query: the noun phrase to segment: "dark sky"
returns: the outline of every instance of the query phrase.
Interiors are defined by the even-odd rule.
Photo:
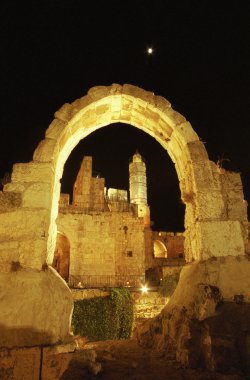
[[[1,102],[0,125],[0,177],[12,169],[13,162],[30,162],[34,150],[42,138],[57,109],[66,102],[71,102],[87,93],[91,86],[130,83],[167,98],[175,110],[184,115],[204,142],[211,160],[215,161],[225,157],[224,168],[241,172],[246,200],[250,200],[250,152],[249,147],[250,129],[250,2],[246,0],[237,1],[209,0],[160,0],[107,1],[66,0],[20,1],[2,0],[0,7],[1,28],[0,33],[0,84]],[[149,201],[156,228],[165,228],[169,230],[182,230],[184,209],[181,203],[176,174],[172,163],[167,154],[155,140],[131,126],[115,125],[103,129],[89,136],[76,147],[66,164],[62,185],[64,191],[70,190],[83,155],[90,154],[94,156],[94,170],[99,171],[109,187],[128,188],[128,162],[135,149],[139,150],[146,160],[148,172]],[[146,50],[151,45],[154,49],[154,54],[148,57]]]

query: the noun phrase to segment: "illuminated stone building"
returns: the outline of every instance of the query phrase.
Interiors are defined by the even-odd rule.
[[[61,194],[59,206],[57,243],[54,260],[54,266],[64,279],[72,286],[114,286],[125,285],[138,286],[145,282],[145,273],[148,269],[163,265],[167,256],[173,256],[172,251],[167,249],[166,239],[164,240],[159,236],[167,233],[157,233],[152,231],[150,227],[150,209],[147,203],[147,188],[146,165],[141,155],[136,151],[129,164],[129,198],[126,190],[110,188],[105,188],[105,179],[98,176],[92,176],[92,157],[86,155],[83,160],[73,188],[73,194],[72,205],[69,201],[69,194]],[[172,241],[177,236],[172,234]],[[183,239],[181,241],[183,253]]]

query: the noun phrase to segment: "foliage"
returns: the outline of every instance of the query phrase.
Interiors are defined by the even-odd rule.
[[[116,339],[125,339],[130,337],[132,328],[133,316],[133,302],[129,291],[124,288],[112,288],[109,297],[99,297],[75,301],[72,319],[72,326],[74,334],[79,334],[87,337],[90,341]]]
[[[181,269],[171,274],[166,275],[163,279],[159,288],[159,292],[162,296],[166,297],[170,297],[173,293],[179,281],[180,273]]]

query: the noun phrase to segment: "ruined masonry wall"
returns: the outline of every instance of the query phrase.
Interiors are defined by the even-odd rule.
[[[166,232],[160,231],[161,232],[153,231],[153,240],[158,240],[162,242],[163,242],[166,247],[167,251],[167,258],[180,258],[181,253],[182,254],[184,258],[184,240],[185,238],[183,233]]]
[[[104,190],[105,182],[104,178],[95,177],[97,178],[92,177],[92,156],[85,156],[83,160],[78,174],[74,185],[73,194],[73,205],[87,209],[102,211],[104,208]]]
[[[149,318],[153,318],[157,316],[162,310],[166,305],[168,302],[168,298],[164,297],[163,297],[156,291],[151,291],[149,292],[144,294],[137,292],[133,292],[131,293],[134,303],[134,320],[142,318],[146,319]]]
[[[80,282],[85,274],[92,277],[89,281],[93,284],[95,280],[100,281],[102,276],[107,276],[111,278],[115,276],[144,277],[145,267],[144,261],[145,253],[143,220],[136,218],[129,212],[115,213],[108,212],[83,214],[80,210],[72,210],[69,213],[70,208],[59,213],[57,221],[58,229],[68,237],[70,244],[70,277],[78,276]],[[88,278],[83,281],[88,282]]]

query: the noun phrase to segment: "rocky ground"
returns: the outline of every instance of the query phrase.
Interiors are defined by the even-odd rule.
[[[86,368],[86,356],[83,361],[83,350],[81,349],[74,353],[68,368],[61,378],[63,380],[120,380],[161,380],[165,379],[176,380],[237,380],[250,379],[247,375],[237,373],[223,374],[198,370],[194,370],[182,368],[171,356],[166,356],[157,352],[138,346],[135,340],[124,340],[122,341],[107,341],[88,343],[84,345],[84,350],[88,349],[91,353],[96,352],[96,356],[95,363],[91,371]]]

